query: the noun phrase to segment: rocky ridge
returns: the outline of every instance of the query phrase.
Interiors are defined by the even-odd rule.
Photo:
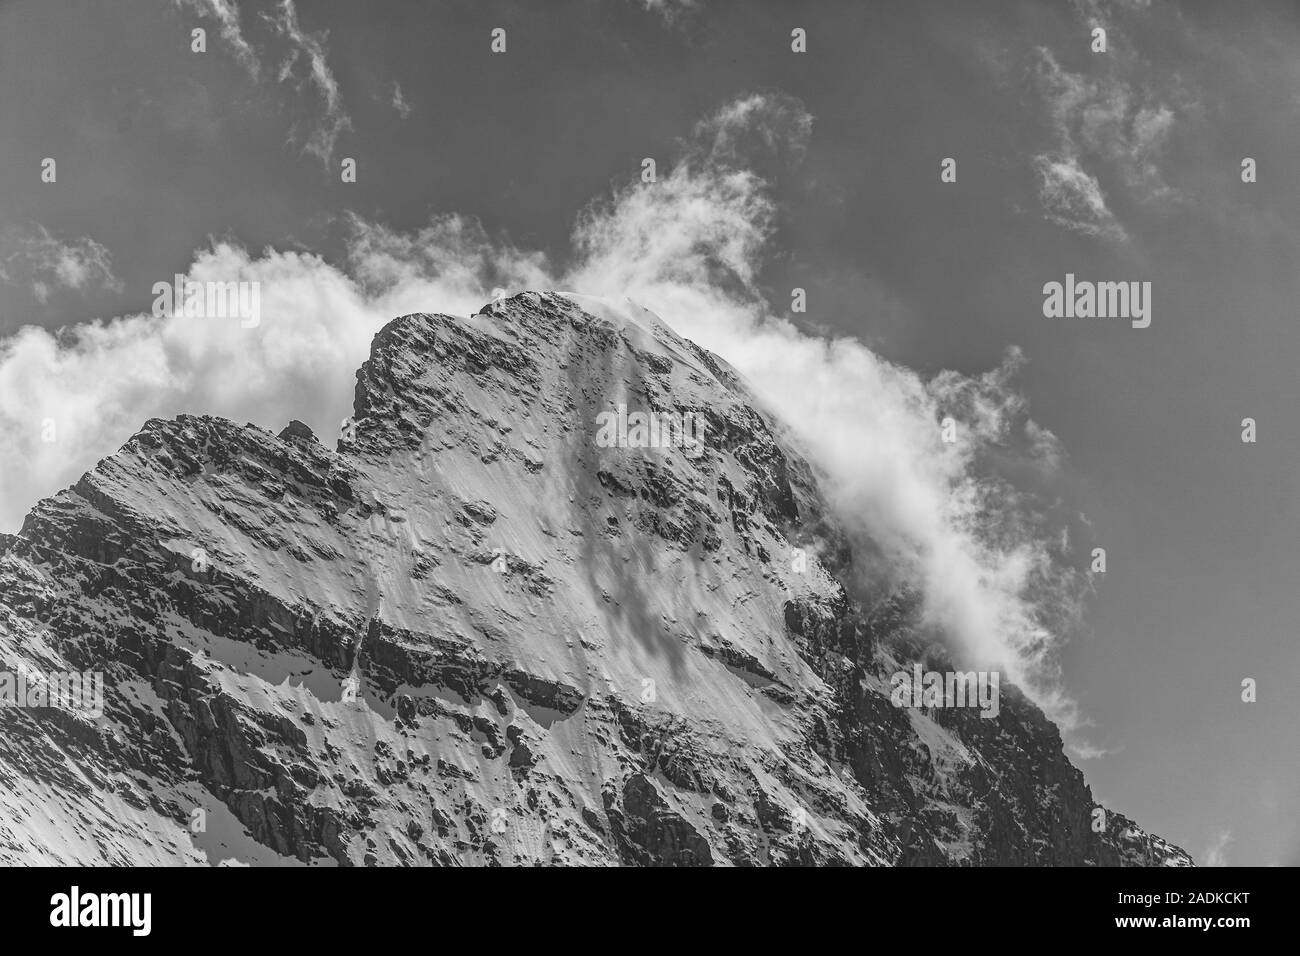
[[[278,434],[204,415],[153,421],[70,488],[35,505],[17,535],[0,535],[0,670],[104,671],[106,707],[102,719],[51,708],[0,707],[0,862],[381,865],[627,864],[632,865],[1190,865],[1188,855],[1111,810],[1095,833],[1092,792],[1065,754],[1057,727],[1006,683],[996,719],[969,708],[896,708],[889,700],[889,674],[921,660],[927,669],[951,669],[944,649],[919,638],[915,595],[852,593],[853,553],[824,506],[813,471],[725,363],[677,335],[647,311],[580,296],[522,293],[466,318],[421,314],[400,317],[380,330],[357,377],[353,416],[333,451],[297,421]],[[619,404],[652,412],[695,413],[705,424],[705,453],[598,446],[593,421]]]

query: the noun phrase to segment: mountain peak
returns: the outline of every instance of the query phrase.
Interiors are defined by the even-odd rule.
[[[0,539],[0,646],[7,668],[103,671],[107,690],[101,718],[47,709],[0,708],[0,745],[49,809],[40,820],[0,801],[18,829],[0,853],[5,862],[501,863],[766,864],[1184,864],[1188,857],[1115,814],[1099,834],[1090,792],[1062,751],[1057,729],[1015,688],[1003,685],[997,715],[968,707],[894,705],[890,673],[917,664],[950,670],[944,651],[921,640],[907,595],[851,596],[852,552],[823,503],[814,472],[726,365],[635,305],[569,294],[524,292],[463,318],[419,312],[386,324],[357,374],[353,415],[333,451],[296,420],[278,434],[205,416],[153,421],[74,486],[35,507],[19,534]],[[198,808],[222,826],[197,835],[185,823]]]

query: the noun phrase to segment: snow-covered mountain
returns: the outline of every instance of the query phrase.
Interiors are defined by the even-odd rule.
[[[387,324],[358,373],[353,417],[333,451],[297,421],[278,434],[208,416],[153,421],[70,489],[37,504],[17,535],[0,535],[0,670],[105,672],[103,718],[56,708],[0,707],[0,863],[499,864],[1191,864],[1186,854],[1116,813],[1097,809],[1054,724],[1005,683],[995,719],[968,707],[894,707],[889,676],[902,668],[951,669],[942,650],[917,636],[914,596],[878,595],[866,606],[847,591],[853,552],[824,509],[813,472],[729,368],[643,310],[579,296],[522,293],[468,319],[416,313]],[[621,405],[654,414],[694,412],[704,424],[703,453],[597,442],[597,416]]]

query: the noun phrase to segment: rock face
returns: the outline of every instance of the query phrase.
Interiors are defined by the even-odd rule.
[[[399,317],[379,332],[356,381],[354,415],[333,451],[297,421],[278,434],[208,416],[153,421],[70,489],[37,504],[16,536],[0,536],[0,663],[4,670],[104,672],[103,718],[53,708],[0,707],[0,863],[505,864],[760,865],[775,864],[1184,865],[1188,855],[1110,811],[1096,833],[1093,799],[1053,723],[1006,684],[995,719],[970,708],[902,708],[891,705],[889,675],[900,668],[950,669],[940,650],[915,636],[913,596],[884,595],[867,607],[846,590],[853,555],[825,513],[814,476],[728,367],[641,310],[577,296],[523,293],[468,319],[422,314]],[[601,447],[594,421],[620,404],[652,413],[695,413],[704,424],[702,455],[679,448]]]

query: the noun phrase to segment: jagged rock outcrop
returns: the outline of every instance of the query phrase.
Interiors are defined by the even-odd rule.
[[[103,718],[44,708],[0,708],[0,863],[553,864],[712,865],[827,864],[1185,864],[1188,856],[1115,813],[1094,833],[1092,796],[1050,720],[1007,685],[996,719],[967,708],[900,709],[889,702],[889,674],[918,660],[943,670],[944,652],[916,637],[914,595],[882,595],[868,608],[846,590],[853,558],[822,504],[814,475],[724,362],[679,337],[646,311],[580,297],[523,293],[467,319],[423,314],[400,317],[380,331],[357,378],[353,417],[333,451],[296,420],[278,434],[208,416],[153,421],[71,488],[36,505],[17,535],[0,536],[0,667],[105,672]],[[600,447],[594,421],[617,405],[702,419],[704,449]]]

